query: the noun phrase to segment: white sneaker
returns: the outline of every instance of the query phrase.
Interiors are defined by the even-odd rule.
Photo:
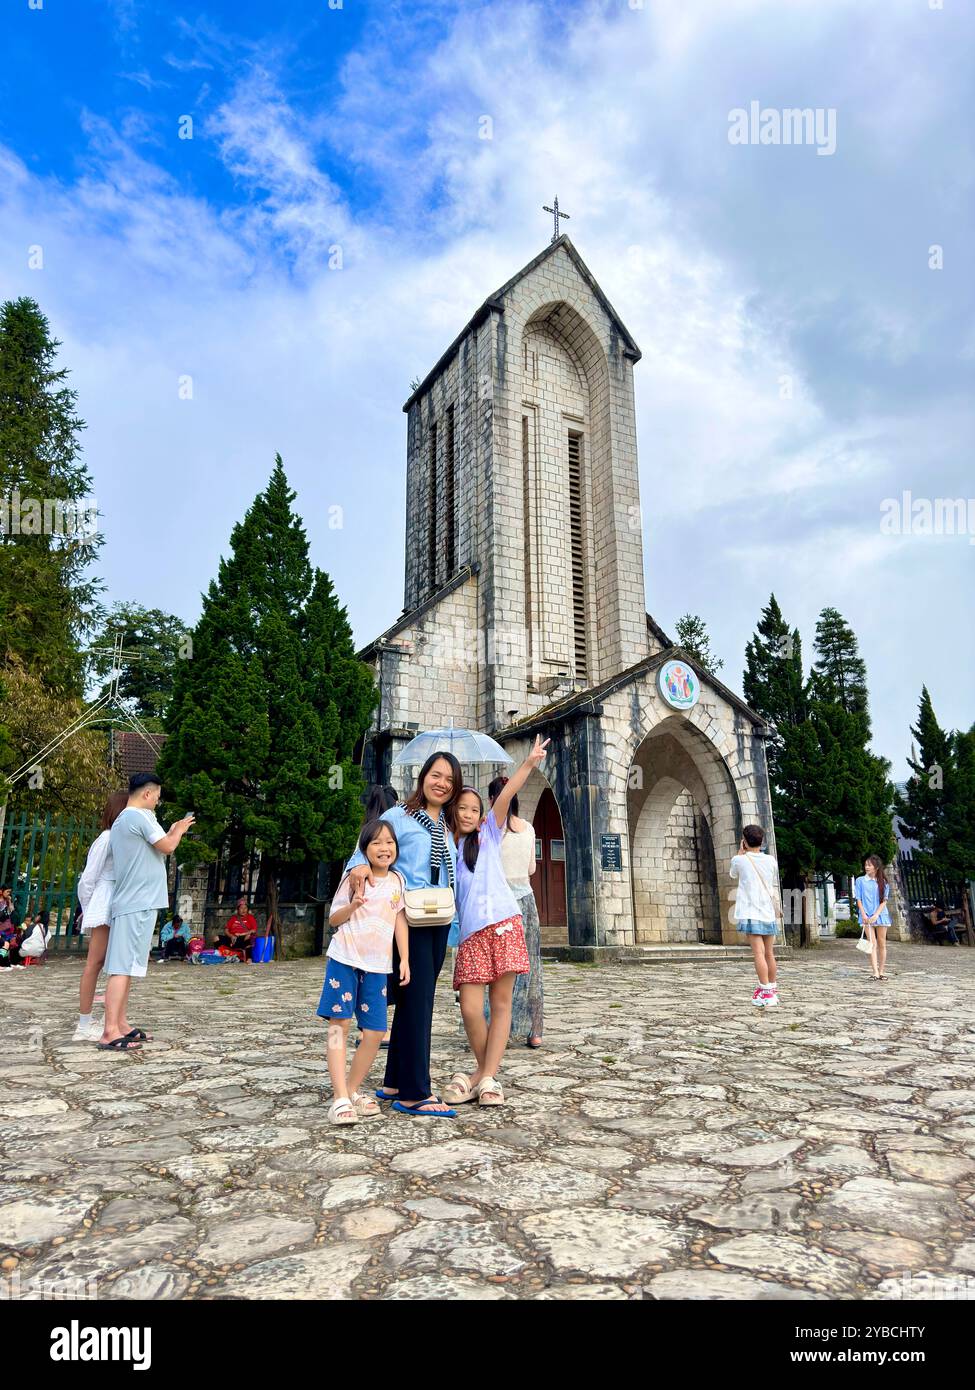
[[[763,1000],[762,998],[763,988],[760,984],[756,988],[751,998],[751,1002],[754,1006],[763,1007]]]
[[[766,1008],[775,1007],[779,1007],[779,1001],[776,991],[769,989],[762,989],[759,1003]]]
[[[97,1042],[103,1034],[104,1024],[93,1019],[90,1023],[84,1025],[79,1022],[72,1037],[72,1042]]]

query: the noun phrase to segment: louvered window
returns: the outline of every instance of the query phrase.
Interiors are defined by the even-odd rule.
[[[573,632],[576,682],[582,686],[588,683],[587,626],[586,619],[583,521],[582,455],[582,435],[570,432],[568,436],[568,460]]]
[[[530,448],[530,425],[529,418],[526,414],[522,419],[523,508],[525,534],[524,555],[525,570],[524,575],[526,636],[529,682],[532,678],[533,644],[532,630],[534,617],[533,608],[532,555],[534,551],[534,518],[531,499]]]
[[[451,578],[455,568],[455,410],[452,404],[447,411],[447,427],[444,490],[444,519],[446,550],[445,579]]]
[[[430,590],[436,588],[437,580],[437,540],[438,536],[437,513],[437,445],[438,427],[434,422],[430,429],[428,493],[428,569]]]

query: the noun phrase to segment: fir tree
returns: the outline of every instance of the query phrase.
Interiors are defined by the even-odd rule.
[[[950,878],[956,880],[975,880],[975,726],[966,732],[957,731],[953,737],[952,762],[945,781],[943,818],[936,848],[938,866]]]
[[[348,621],[326,576],[311,569],[305,532],[292,509],[293,497],[279,455],[269,483],[231,534],[231,551],[205,595],[202,615],[192,635],[192,659],[180,664],[166,724],[170,735],[158,764],[169,798],[198,815],[180,859],[212,861],[223,851],[234,859],[251,849],[260,850],[267,889],[268,922],[276,925],[278,885],[285,866],[344,856],[351,849],[361,818],[362,774],[352,760],[352,750],[368,725],[375,699],[372,675],[355,657]]]
[[[761,614],[756,633],[746,646],[746,667],[743,678],[743,691],[746,701],[769,725],[769,733],[765,743],[769,776],[774,790],[780,780],[780,769],[785,741],[794,729],[804,721],[806,715],[800,634],[797,629],[789,629],[773,592]],[[776,822],[781,811],[775,807]]]
[[[95,617],[98,584],[85,576],[99,548],[89,472],[81,459],[79,437],[85,423],[75,414],[76,393],[64,384],[68,372],[54,365],[59,342],[51,337],[48,322],[33,299],[25,298],[6,302],[0,309],[0,582],[0,658],[13,654],[50,689],[81,695],[83,667],[79,644]]]
[[[867,715],[866,666],[859,654],[856,636],[836,609],[824,608],[817,623],[815,642],[816,659],[813,666],[813,679],[821,697],[836,702],[847,712]]]
[[[911,728],[913,757],[908,759],[912,774],[903,793],[897,796],[896,808],[905,836],[918,842],[920,858],[929,858],[943,841],[943,822],[945,810],[945,780],[953,762],[953,741],[951,733],[944,730],[939,725],[928,690],[924,685],[920,697],[917,725]]]
[[[869,751],[870,727],[865,666],[854,634],[836,610],[824,609],[817,624],[814,663],[807,689],[807,705],[819,752],[810,765],[806,781],[809,799],[810,836],[816,848],[815,869],[845,875],[861,872],[864,856],[877,852],[887,863],[895,853],[891,817],[894,794],[888,778],[890,763]]]
[[[687,613],[677,621],[675,631],[676,643],[692,656],[708,674],[715,676],[725,663],[711,651],[710,640],[705,623],[700,617]]]

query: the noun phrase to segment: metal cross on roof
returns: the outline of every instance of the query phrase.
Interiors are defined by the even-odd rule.
[[[550,242],[555,243],[560,236],[559,219],[570,220],[570,215],[560,212],[558,197],[556,196],[553,208],[543,204],[543,210],[554,215],[554,232]]]

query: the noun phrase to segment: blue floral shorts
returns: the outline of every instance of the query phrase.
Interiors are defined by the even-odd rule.
[[[362,971],[327,956],[325,979],[317,1014],[330,1021],[340,1021],[356,1017],[361,1030],[386,1032],[388,975]]]

